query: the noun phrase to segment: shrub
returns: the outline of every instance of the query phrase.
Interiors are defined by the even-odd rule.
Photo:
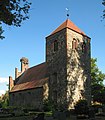
[[[101,106],[103,105],[92,105],[92,106],[94,109],[95,113],[98,113],[98,109],[103,107]]]
[[[0,103],[0,108],[2,108],[2,103]]]
[[[43,110],[46,112],[53,111],[54,107],[53,103],[47,100],[45,100],[43,104]]]
[[[76,103],[75,108],[75,110],[76,114],[86,114],[87,116],[89,108],[86,100],[80,100]]]

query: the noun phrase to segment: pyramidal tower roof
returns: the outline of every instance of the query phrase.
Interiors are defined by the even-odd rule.
[[[85,33],[78,28],[71,20],[67,19],[66,21],[61,24],[58,28],[51,33],[51,35],[58,32],[63,29],[66,28],[68,28],[74,31],[83,35],[85,35]]]

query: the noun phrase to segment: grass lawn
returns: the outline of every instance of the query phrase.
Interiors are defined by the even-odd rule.
[[[35,116],[23,116],[19,117],[15,117],[5,118],[0,118],[0,120],[33,120],[33,117]],[[94,120],[105,120],[105,117],[98,117]],[[68,120],[77,120],[76,118],[67,118],[69,119],[65,119]],[[45,120],[52,120],[50,118],[46,118]],[[80,120],[82,120],[84,120],[83,119],[79,119]],[[84,119],[85,120],[89,120],[88,119]],[[54,120],[55,120],[55,119],[54,118]]]
[[[0,118],[0,120],[33,120],[33,117],[35,116],[22,116],[18,117],[12,117],[4,118]]]
[[[96,117],[96,120],[105,120],[105,117]]]
[[[35,115],[29,115],[31,116],[26,116],[14,117],[10,117],[0,118],[0,120],[33,120],[33,119]],[[105,116],[103,117],[96,116],[96,119],[94,120],[105,120]],[[79,120],[75,118],[77,117],[75,116],[70,116],[70,118],[65,119],[68,120]],[[51,117],[51,115],[50,117],[49,115],[45,117],[45,120],[52,120]],[[89,120],[87,119],[78,119],[81,120]],[[54,118],[53,120],[55,120]],[[56,118],[56,120],[57,120],[57,119]]]
[[[24,116],[17,116],[9,117],[9,115],[7,114],[0,114],[0,120],[33,120],[33,118],[38,114],[43,112],[28,112],[30,113]],[[45,116],[48,118],[53,114],[50,112],[45,112]],[[2,117],[3,116],[5,117]],[[8,116],[8,117],[7,118],[7,116]]]

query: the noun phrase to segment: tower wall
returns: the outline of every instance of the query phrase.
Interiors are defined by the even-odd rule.
[[[48,65],[48,69],[49,83],[49,99],[56,105],[54,106],[62,107],[60,106],[65,107],[66,107],[66,98],[67,98],[66,94],[66,90],[67,88],[66,86],[67,82],[66,84],[67,79],[66,81],[67,75],[66,77],[67,73],[66,68],[67,61],[66,60],[67,56],[66,41],[66,29],[63,29],[63,30],[46,38],[46,61]],[[58,46],[58,50],[56,51],[54,51],[54,42],[57,41]]]
[[[90,38],[80,34],[76,32],[69,29],[67,29],[67,84],[67,95],[68,109],[74,108],[74,106],[78,100],[83,99],[87,99],[89,104],[91,99],[90,84]]]
[[[89,104],[91,99],[90,88],[90,38],[85,35],[78,33],[70,29],[66,28],[58,32],[53,34],[46,38],[46,61],[48,64],[48,75],[50,79],[49,80],[49,99],[54,102],[57,107],[61,109],[62,106],[63,108],[64,109],[72,109],[78,100],[83,99],[87,99]],[[58,50],[56,51],[54,51],[54,41],[57,41],[58,46]]]

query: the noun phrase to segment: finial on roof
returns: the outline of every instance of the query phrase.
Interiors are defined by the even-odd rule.
[[[67,20],[69,17],[69,9],[67,7],[66,10]]]

